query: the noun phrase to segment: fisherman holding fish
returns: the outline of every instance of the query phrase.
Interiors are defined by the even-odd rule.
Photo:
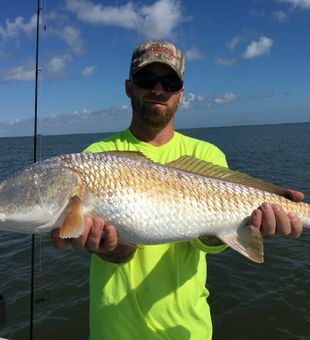
[[[101,216],[84,216],[84,233],[78,238],[66,239],[60,238],[60,229],[54,229],[51,234],[56,248],[63,249],[68,243],[80,251],[87,251],[92,253],[90,276],[90,340],[119,339],[179,339],[212,339],[212,326],[209,308],[206,299],[209,294],[205,286],[207,273],[205,255],[219,253],[227,247],[219,238],[212,236],[202,236],[194,240],[151,245],[137,245],[119,240],[117,229]],[[110,151],[138,151],[154,162],[162,164],[171,164],[183,156],[193,157],[227,168],[225,155],[214,145],[182,135],[174,130],[174,117],[184,92],[184,57],[181,51],[167,41],[152,41],[141,44],[134,50],[131,62],[129,78],[125,83],[126,94],[130,98],[132,107],[132,121],[128,129],[90,145],[84,152],[95,153]],[[279,235],[297,237],[302,233],[302,221],[294,214],[285,212],[279,204],[264,203],[259,207],[253,207],[248,224],[265,236]],[[303,193],[287,190],[285,194],[290,200],[298,202],[303,200]],[[164,204],[161,213],[166,214]],[[168,231],[171,226],[163,225]],[[187,229],[191,228],[190,221]],[[161,189],[165,190],[165,183]]]

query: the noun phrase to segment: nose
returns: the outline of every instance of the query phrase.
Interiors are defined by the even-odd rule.
[[[155,85],[152,90],[152,92],[159,93],[163,93],[164,91],[163,87],[160,81],[157,81]]]

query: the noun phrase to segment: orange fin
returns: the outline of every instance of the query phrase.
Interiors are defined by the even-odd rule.
[[[80,236],[83,232],[84,228],[84,219],[81,210],[82,205],[81,202],[80,198],[76,196],[75,196],[71,198],[70,198],[68,206],[66,215],[65,216],[64,221],[61,227],[60,233],[60,237],[65,239],[66,238],[76,238]]]
[[[176,168],[185,171],[207,177],[222,180],[228,182],[237,183],[262,190],[282,196],[286,197],[286,190],[278,186],[273,184],[240,172],[231,170],[227,168],[204,161],[191,156],[184,156],[170,163],[166,163],[165,166]]]
[[[261,234],[259,230],[255,227],[251,225],[241,225],[238,230],[231,233],[222,234],[218,235],[218,239],[219,238],[233,249],[251,260],[255,262],[260,263],[264,262],[263,251],[263,242]]]

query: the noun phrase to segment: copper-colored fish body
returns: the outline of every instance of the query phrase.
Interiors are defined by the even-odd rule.
[[[83,230],[83,215],[90,214],[103,216],[116,226],[120,239],[135,244],[154,244],[194,239],[203,235],[211,235],[216,236],[244,255],[258,262],[262,262],[262,247],[261,238],[257,230],[247,225],[248,218],[252,211],[264,202],[280,204],[288,212],[295,212],[306,226],[310,226],[310,204],[293,202],[281,196],[281,188],[276,187],[240,174],[187,157],[165,165],[156,164],[137,153],[111,152],[94,154],[75,154],[59,156],[35,165],[18,176],[27,177],[26,181],[31,189],[28,193],[26,184],[24,196],[29,197],[28,203],[21,208],[22,200],[14,198],[14,193],[10,194],[11,203],[6,202],[5,195],[17,180],[13,177],[0,185],[0,229],[10,229],[25,232],[34,232],[47,231],[62,224],[62,237],[77,237]],[[27,223],[30,227],[26,230],[9,227],[15,222],[7,209],[14,206],[14,211],[24,211],[19,216],[24,216],[27,209],[35,217],[38,207],[42,215],[46,209],[45,219],[37,216]],[[42,174],[34,185],[33,181],[37,173],[46,173],[46,179]],[[40,194],[29,194],[40,190]],[[30,195],[35,199],[31,202]]]

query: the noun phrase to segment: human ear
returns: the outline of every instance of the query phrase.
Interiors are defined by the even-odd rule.
[[[184,87],[182,87],[182,90],[181,88],[178,102],[181,103],[184,95]]]
[[[125,88],[126,94],[130,99],[132,95],[132,82],[129,80],[125,80]]]

